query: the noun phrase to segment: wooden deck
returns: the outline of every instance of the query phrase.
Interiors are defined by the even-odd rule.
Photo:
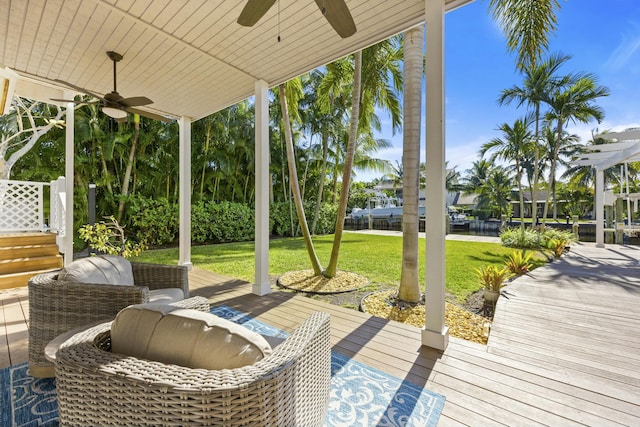
[[[213,304],[225,304],[248,313],[271,325],[290,331],[310,313],[317,310],[328,312],[332,315],[332,340],[333,350],[408,381],[445,395],[447,400],[439,425],[506,425],[595,426],[640,425],[640,248],[610,245],[605,249],[597,249],[589,244],[581,244],[561,260],[535,270],[532,276],[519,279],[508,287],[506,298],[501,296],[488,347],[453,338],[445,353],[420,347],[420,330],[354,311],[286,293],[276,292],[264,297],[253,296],[249,284],[197,269],[190,275],[192,295],[206,296]],[[23,288],[0,291],[0,367],[27,361],[27,324],[28,314],[27,291]]]

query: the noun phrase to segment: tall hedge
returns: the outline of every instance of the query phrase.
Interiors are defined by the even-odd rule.
[[[205,244],[247,241],[254,240],[255,212],[253,207],[241,203],[200,201],[192,205],[191,222],[192,241]],[[179,230],[179,208],[177,204],[170,203],[165,199],[151,199],[138,196],[132,199],[128,211],[129,223],[126,231],[138,241],[144,241],[150,246],[160,246],[176,243]],[[270,206],[270,229],[272,235],[281,237],[296,236],[300,234],[295,208],[287,203],[275,203]],[[321,206],[315,234],[328,234],[334,231],[337,205],[327,203]],[[305,212],[310,223],[313,217],[313,203],[305,203]]]

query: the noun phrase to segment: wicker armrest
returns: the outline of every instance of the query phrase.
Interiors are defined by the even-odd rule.
[[[77,334],[65,342],[57,353],[56,378],[61,425],[79,425],[89,420],[98,425],[213,425],[227,426],[246,425],[310,426],[322,424],[328,404],[330,381],[330,367],[329,316],[324,313],[314,313],[270,355],[255,364],[236,369],[216,371],[190,368],[139,359],[110,352],[110,323],[106,323]]]
[[[44,349],[49,342],[59,335],[72,329],[104,319],[113,319],[120,310],[128,305],[143,303],[149,301],[149,288],[141,286],[124,286],[65,282],[57,280],[57,271],[33,276],[28,282],[29,294],[29,367],[33,376],[44,377],[53,375],[53,365],[45,358]]]
[[[188,271],[188,267],[176,265],[166,265],[145,263],[131,262],[134,279],[134,283],[139,286],[146,286],[150,289],[175,288],[180,288],[183,290],[185,299],[189,297]]]

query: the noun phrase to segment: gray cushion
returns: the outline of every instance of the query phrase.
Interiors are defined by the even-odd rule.
[[[149,303],[160,304],[169,304],[175,302],[180,301],[184,299],[184,293],[182,289],[178,288],[163,288],[159,289],[149,290]]]
[[[134,281],[132,269],[130,262],[123,257],[111,255],[102,255],[84,258],[74,261],[62,269],[58,275],[59,280],[82,283],[121,285],[125,285],[129,286],[134,285]]]
[[[238,368],[255,363],[271,353],[271,346],[262,336],[239,325],[209,313],[160,304],[141,304],[130,306],[119,312],[111,327],[112,352],[150,360],[189,367],[214,370]]]

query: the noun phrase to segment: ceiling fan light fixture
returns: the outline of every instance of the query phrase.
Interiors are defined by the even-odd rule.
[[[110,117],[114,118],[115,119],[123,119],[127,117],[127,112],[123,110],[117,108],[105,106],[106,107],[102,107],[102,112]]]

